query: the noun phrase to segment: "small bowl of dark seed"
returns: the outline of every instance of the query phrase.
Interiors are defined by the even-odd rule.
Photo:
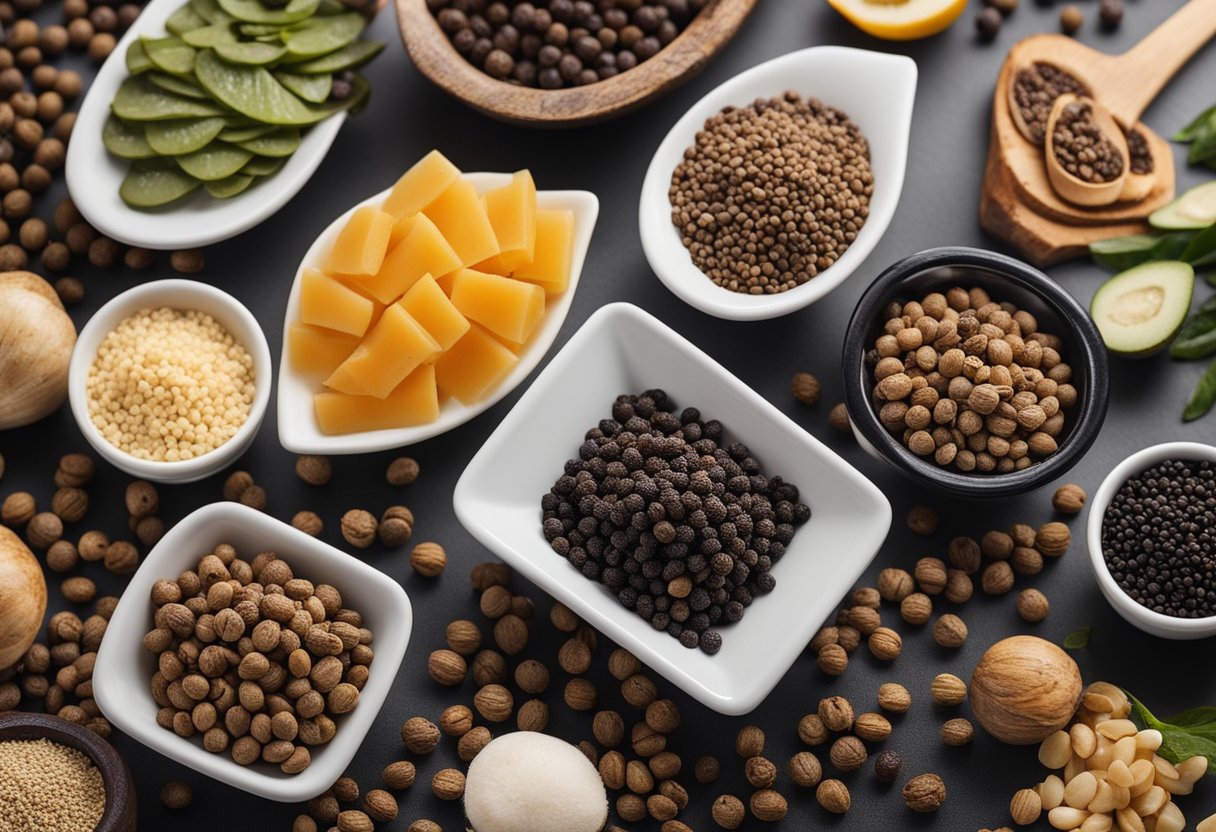
[[[710,91],[678,120],[656,151],[643,184],[639,212],[640,235],[650,267],[673,293],[699,310],[726,320],[760,320],[786,315],[807,306],[836,288],[863,263],[885,232],[896,210],[904,177],[917,70],[911,58],[843,47],[824,46],[795,51],[747,70]]]
[[[1152,446],[1131,455],[1109,472],[1091,501],[1087,530],[1089,556],[1100,590],[1115,611],[1135,627],[1160,638],[1190,640],[1216,636],[1216,504],[1216,446],[1192,442],[1172,442]]]
[[[1106,414],[1109,384],[1106,348],[1086,310],[1066,291],[1040,271],[1010,257],[978,249],[957,247],[925,250],[897,262],[877,276],[860,298],[847,328],[842,359],[845,401],[855,437],[866,450],[927,487],[965,499],[1004,497],[1027,492],[1067,472],[1094,442]]]

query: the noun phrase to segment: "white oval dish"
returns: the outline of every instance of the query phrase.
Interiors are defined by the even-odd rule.
[[[141,36],[163,36],[165,22],[186,0],[151,0],[98,72],[81,107],[68,148],[65,171],[66,183],[72,200],[86,220],[102,234],[129,245],[158,250],[171,250],[206,246],[240,234],[274,214],[304,186],[324,158],[348,115],[341,111],[306,130],[299,147],[278,172],[234,198],[213,199],[203,188],[163,209],[145,212],[129,207],[119,196],[119,188],[132,162],[111,155],[102,144],[102,128],[110,112],[110,104],[122,81],[129,75],[124,61],[128,46]]]
[[[1159,637],[1174,640],[1192,640],[1216,636],[1216,616],[1194,619],[1174,617],[1153,611],[1134,600],[1118,585],[1107,567],[1102,550],[1101,539],[1104,516],[1115,494],[1129,478],[1161,462],[1172,459],[1216,462],[1216,447],[1201,443],[1180,441],[1154,445],[1132,454],[1112,469],[1104,479],[1090,502],[1087,530],[1087,542],[1090,561],[1102,594],[1119,615],[1140,630]]]
[[[661,281],[683,301],[708,314],[729,320],[761,320],[785,315],[807,306],[836,288],[863,263],[885,232],[895,212],[903,186],[918,68],[910,57],[836,46],[820,46],[793,52],[751,68],[710,91],[679,119],[658,147],[642,186],[639,210],[639,229],[646,258]],[[855,240],[837,262],[801,286],[779,294],[747,295],[717,286],[694,265],[672,221],[668,192],[672,174],[706,121],[727,106],[744,106],[759,98],[770,98],[792,90],[843,111],[857,124],[869,142],[874,183],[869,216]]]
[[[72,413],[85,439],[105,460],[134,477],[165,483],[186,483],[200,480],[225,468],[243,454],[254,440],[268,407],[273,376],[273,368],[265,335],[252,313],[232,296],[208,284],[184,279],[168,279],[143,284],[117,295],[98,310],[80,332],[69,364],[69,400]],[[102,340],[125,319],[139,310],[159,307],[206,312],[226,328],[245,348],[253,359],[255,382],[254,401],[246,421],[229,441],[210,452],[194,459],[172,462],[139,459],[119,449],[103,437],[91,419],[86,388],[88,373]]]
[[[293,372],[288,361],[286,332],[290,325],[300,319],[300,278],[305,268],[321,268],[324,253],[331,247],[343,225],[359,207],[384,201],[390,191],[385,190],[359,203],[334,220],[314,241],[297,270],[286,310],[277,402],[279,439],[282,446],[292,453],[325,455],[367,453],[415,444],[458,427],[494,405],[519,385],[538,365],[554,341],[569,311],[579,280],[598,214],[599,204],[596,195],[586,191],[538,191],[538,206],[548,210],[571,210],[574,215],[574,243],[569,284],[565,292],[549,301],[543,319],[532,338],[521,351],[519,362],[494,393],[476,405],[465,405],[453,399],[441,402],[439,418],[434,422],[420,426],[329,436],[318,430],[314,414],[313,395],[323,390],[316,379]],[[478,172],[463,174],[480,192],[510,183],[510,174]]]
[[[172,527],[142,562],[112,616],[106,632],[114,634],[99,649],[93,679],[96,699],[105,716],[120,730],[151,749],[209,777],[264,798],[282,802],[302,802],[321,793],[341,775],[353,759],[387,697],[406,651],[412,628],[412,608],[406,593],[394,579],[356,558],[259,511],[237,503],[219,501],[196,510]],[[282,557],[300,577],[337,587],[345,605],[362,613],[365,625],[375,633],[375,656],[355,710],[339,718],[337,732],[329,743],[313,748],[311,765],[297,775],[287,775],[261,761],[249,767],[235,763],[228,752],[213,754],[204,749],[197,736],[187,740],[157,724],[157,707],[148,684],[157,668],[156,656],[142,646],[143,635],[152,627],[151,589],[156,580],[179,575],[222,542],[235,546],[240,557],[251,559],[255,553],[270,550]]]

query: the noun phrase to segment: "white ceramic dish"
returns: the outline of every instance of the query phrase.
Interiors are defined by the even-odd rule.
[[[872,560],[890,528],[891,508],[881,491],[847,463],[676,332],[633,305],[616,302],[598,310],[551,361],[464,470],[452,499],[459,520],[475,537],[529,579],[688,694],[721,714],[740,715],[755,709],[781,679],[813,635]],[[795,483],[812,512],[773,569],[777,588],[754,603],[740,622],[722,628],[723,645],[716,657],[687,648],[619,604],[613,593],[589,580],[551,549],[542,535],[540,501],[577,450],[586,430],[608,416],[616,394],[653,387],[664,388],[679,406],[697,406],[706,417],[722,420],[730,438],[745,442],[771,475],[780,475]]]
[[[263,513],[236,503],[224,502],[203,506],[176,524],[153,549],[132,578],[111,619],[93,671],[94,693],[102,712],[120,730],[159,753],[219,781],[262,797],[282,802],[301,802],[321,793],[345,772],[387,697],[406,650],[412,627],[412,607],[403,589],[389,576],[345,553]],[[157,579],[176,576],[196,565],[199,558],[221,543],[230,543],[245,560],[269,549],[284,557],[298,576],[335,586],[342,594],[344,605],[363,614],[365,625],[375,633],[374,656],[368,680],[353,711],[337,721],[338,730],[329,744],[312,748],[311,765],[298,775],[288,776],[269,764],[238,765],[228,753],[214,754],[203,749],[200,738],[184,739],[156,724],[157,706],[151,695],[149,682],[156,670],[156,657],[142,646],[142,637],[152,626],[151,588]]]
[[[807,306],[836,288],[863,263],[885,232],[896,210],[903,185],[918,67],[910,57],[836,46],[820,46],[793,52],[748,69],[709,92],[679,119],[660,145],[648,169],[642,188],[639,210],[639,227],[646,258],[662,282],[683,301],[708,314],[730,320],[761,320],[785,315]],[[728,106],[744,106],[759,98],[770,98],[789,90],[820,100],[845,112],[859,127],[869,141],[875,185],[868,218],[854,242],[834,265],[799,287],[776,295],[745,295],[715,285],[693,263],[672,222],[668,192],[673,172],[706,120]]]
[[[1163,638],[1177,640],[1192,640],[1216,636],[1216,616],[1196,619],[1179,618],[1158,613],[1140,604],[1127,595],[1118,585],[1108,569],[1102,551],[1101,538],[1104,515],[1115,494],[1129,478],[1163,461],[1172,459],[1216,461],[1216,446],[1192,442],[1171,442],[1151,446],[1129,456],[1106,476],[1090,502],[1087,530],[1087,542],[1090,559],[1100,590],[1110,605],[1128,622],[1147,633]]]
[[[74,417],[86,440],[106,461],[137,478],[166,483],[186,483],[200,480],[227,467],[246,451],[256,436],[268,406],[273,376],[273,369],[266,337],[253,314],[234,297],[212,286],[194,280],[168,279],[143,284],[117,295],[96,312],[79,334],[69,365],[69,402]],[[255,397],[248,417],[232,439],[209,453],[191,460],[168,462],[139,459],[115,447],[101,435],[90,417],[86,387],[88,372],[103,339],[125,319],[139,310],[160,307],[206,312],[227,329],[245,348],[254,360]]]
[[[110,112],[110,104],[122,81],[129,75],[124,61],[129,44],[142,36],[164,36],[164,23],[186,0],[151,0],[98,72],[79,111],[66,158],[66,183],[71,197],[85,219],[100,232],[125,244],[163,251],[206,246],[240,234],[274,214],[300,190],[322,162],[348,115],[341,112],[311,127],[304,135],[300,146],[277,173],[232,199],[214,199],[202,189],[166,208],[155,211],[140,211],[127,206],[118,193],[131,162],[109,154],[102,142],[102,128]]]
[[[324,253],[331,247],[343,225],[360,206],[382,202],[390,191],[385,190],[359,203],[334,220],[309,248],[297,271],[286,309],[283,344],[279,370],[278,425],[280,442],[287,451],[300,454],[343,454],[370,453],[414,444],[437,436],[463,424],[494,405],[519,385],[536,367],[550,348],[567,316],[578,284],[598,215],[599,203],[595,195],[586,191],[538,191],[538,206],[548,210],[572,210],[574,215],[574,243],[569,286],[562,295],[549,299],[544,318],[530,341],[521,352],[518,364],[490,397],[472,406],[450,399],[441,402],[439,419],[432,423],[413,427],[330,436],[319,431],[314,415],[313,396],[323,389],[319,380],[293,371],[288,360],[286,333],[290,324],[300,319],[300,278],[305,268],[320,268]],[[509,183],[510,173],[469,173],[464,175],[480,192]]]

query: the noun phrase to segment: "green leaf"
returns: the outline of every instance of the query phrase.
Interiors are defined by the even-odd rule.
[[[1216,361],[1214,361],[1201,378],[1185,408],[1183,414],[1184,421],[1191,421],[1207,414],[1216,403]]]
[[[1191,709],[1169,717],[1165,721],[1172,725],[1193,730],[1200,728],[1211,728],[1216,729],[1216,707],[1210,706],[1205,706]]]
[[[291,65],[291,72],[309,75],[318,74],[331,74],[362,65],[373,58],[384,48],[384,43],[361,40],[321,57]]]
[[[1087,626],[1078,629],[1066,636],[1063,642],[1063,647],[1070,650],[1083,649],[1088,647],[1091,632],[1091,628]]]
[[[1179,359],[1192,360],[1206,357],[1216,351],[1216,311],[1201,311],[1187,321],[1170,347],[1171,357]]]
[[[1208,774],[1216,774],[1216,738],[1210,738],[1196,731],[1190,726],[1174,724],[1157,719],[1147,708],[1129,692],[1126,692],[1133,708],[1133,714],[1144,727],[1160,731],[1163,737],[1163,742],[1157,753],[1171,762],[1176,764],[1195,756],[1205,756],[1208,760]],[[1196,709],[1205,712],[1212,709]],[[1180,716],[1185,716],[1192,712],[1186,712]]]
[[[1178,259],[1196,234],[1187,231],[1162,234],[1136,234],[1096,241],[1090,244],[1090,255],[1100,264],[1116,271],[1123,271],[1148,261]]]
[[[1190,142],[1194,139],[1202,125],[1211,118],[1216,118],[1216,104],[1209,108],[1200,114],[1190,123],[1185,127],[1178,131],[1172,138],[1173,141],[1186,143]]]
[[[111,104],[112,111],[121,118],[133,121],[148,121],[223,115],[226,111],[214,104],[173,94],[159,88],[142,75],[124,79]]]
[[[176,201],[197,189],[201,182],[183,172],[169,159],[157,158],[135,162],[120,187],[120,196],[129,205],[135,208],[144,209],[160,207]]]
[[[1210,159],[1216,158],[1216,126],[1206,122],[1199,130],[1190,145],[1188,156],[1188,163],[1193,165],[1203,163]]]
[[[1216,223],[1200,231],[1192,238],[1179,257],[1193,266],[1202,266],[1216,262]]]

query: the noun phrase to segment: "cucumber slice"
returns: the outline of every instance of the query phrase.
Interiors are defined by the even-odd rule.
[[[1163,349],[1180,330],[1189,310],[1194,284],[1194,270],[1189,264],[1179,261],[1155,261],[1138,266],[1113,276],[1098,289],[1090,303],[1090,314],[1098,328],[1109,351],[1113,354],[1132,357],[1151,355]]]
[[[141,41],[136,40],[131,43],[126,52],[125,57],[125,64],[130,75],[136,75],[153,70],[155,66],[148,57]]]
[[[174,156],[192,153],[208,145],[224,129],[224,120],[218,116],[209,118],[148,122],[145,128],[145,135],[148,143],[158,154]]]
[[[130,206],[141,209],[156,208],[173,202],[192,192],[200,186],[200,181],[183,172],[170,159],[150,159],[135,162],[120,187],[120,196]]]
[[[179,167],[188,175],[198,180],[209,181],[224,179],[238,172],[249,161],[253,158],[253,154],[240,148],[216,142],[192,153],[174,157]]]
[[[109,152],[122,158],[134,160],[153,158],[158,155],[147,141],[143,124],[126,122],[111,113],[104,124],[102,134],[103,144]]]
[[[155,66],[165,72],[180,76],[188,76],[192,71],[196,53],[194,48],[185,44],[179,37],[167,37],[158,39],[146,38],[140,39],[148,57]]]
[[[173,94],[208,102],[213,100],[200,86],[184,77],[175,76],[157,71],[151,71],[145,75],[153,85]]]
[[[1151,214],[1149,218],[1150,224],[1157,228],[1169,230],[1194,230],[1206,228],[1216,222],[1216,181],[1211,181],[1190,189],[1174,200]]]
[[[207,191],[211,196],[220,199],[225,199],[233,197],[245,191],[256,179],[253,175],[237,173],[223,179],[205,182],[204,184]]]
[[[182,35],[182,41],[193,48],[203,48],[214,47],[220,44],[229,44],[238,42],[237,35],[230,24],[220,23],[192,30]]]

